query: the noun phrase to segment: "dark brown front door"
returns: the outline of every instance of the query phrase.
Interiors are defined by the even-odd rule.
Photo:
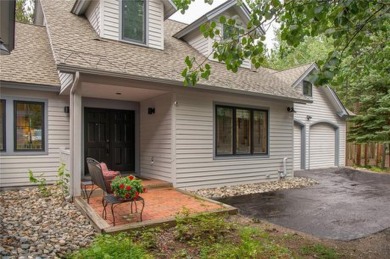
[[[134,111],[101,109],[91,108],[85,108],[84,119],[85,117],[84,137],[85,157],[92,157],[99,161],[106,163],[111,170],[124,171],[134,171],[135,165],[135,120]]]

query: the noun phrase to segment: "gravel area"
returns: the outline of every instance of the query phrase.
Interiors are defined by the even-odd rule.
[[[28,188],[16,191],[0,191],[0,258],[59,258],[63,257],[67,254],[89,245],[96,234],[95,230],[86,217],[81,214],[72,203],[65,202],[60,195],[58,187],[49,187],[52,193],[51,197],[41,197],[37,188]]]
[[[195,191],[189,191],[197,195],[213,199],[252,194],[257,193],[262,193],[280,190],[285,189],[297,188],[301,188],[313,185],[318,184],[318,182],[312,179],[303,177],[295,177],[277,181],[259,183],[249,184],[230,186],[226,186],[215,188],[199,189]]]

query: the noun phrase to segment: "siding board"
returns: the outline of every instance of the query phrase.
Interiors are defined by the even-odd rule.
[[[171,133],[172,127],[171,128],[172,113],[171,100],[172,96],[170,94],[166,94],[141,102],[140,115],[141,113],[140,124],[140,148],[141,152],[140,154],[141,174],[143,177],[154,178],[170,182],[172,181],[172,174],[171,170],[172,166],[171,157],[171,141],[172,137]],[[154,107],[156,112],[153,114],[148,114],[148,107]],[[153,159],[153,165],[152,162],[152,157]]]
[[[43,173],[48,183],[54,183],[57,179],[57,171],[59,164],[59,153],[61,147],[69,148],[69,117],[64,114],[63,109],[64,106],[69,106],[68,97],[64,96],[59,96],[54,93],[49,93],[37,91],[25,91],[6,89],[2,89],[2,94],[9,96],[23,98],[33,98],[46,99],[48,103],[48,114],[47,112],[48,126],[47,130],[48,134],[47,142],[48,146],[47,155],[23,155],[23,153],[16,155],[1,155],[0,164],[0,187],[5,187],[31,185],[28,180],[28,170],[31,169],[35,174]]]
[[[265,181],[271,179],[277,179],[278,175],[277,172],[282,165],[283,158],[288,157],[287,169],[290,175],[292,174],[293,143],[292,139],[293,121],[293,115],[285,111],[285,107],[292,103],[287,102],[269,101],[252,97],[242,97],[235,95],[192,93],[177,93],[177,100],[179,104],[176,108],[176,149],[176,186],[180,188],[188,188],[192,189],[216,186]],[[270,154],[266,156],[254,156],[227,158],[218,157],[214,158],[214,103],[229,103],[233,106],[251,106],[255,108],[259,106],[269,108],[270,124]]]

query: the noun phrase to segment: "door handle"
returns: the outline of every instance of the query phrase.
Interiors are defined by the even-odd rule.
[[[107,139],[106,142],[106,153],[109,154],[109,146],[110,148],[109,143],[110,141]]]

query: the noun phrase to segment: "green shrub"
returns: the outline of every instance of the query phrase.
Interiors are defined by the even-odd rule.
[[[145,250],[141,246],[134,244],[129,236],[123,233],[116,235],[101,235],[97,236],[91,246],[88,248],[83,249],[69,256],[71,258],[77,258],[81,259],[88,258],[98,259],[121,258],[130,258],[134,259],[153,258],[147,254]]]
[[[225,236],[229,233],[234,229],[234,225],[226,221],[226,215],[220,216],[222,215],[202,214],[192,217],[191,217],[186,214],[184,216],[180,215],[176,217],[175,238],[180,241],[186,242],[189,241],[192,245],[201,244],[213,242],[219,242],[223,240]]]
[[[66,169],[66,165],[63,163],[62,162],[58,169],[57,178],[58,176],[57,185],[61,188],[62,194],[64,199],[68,198],[70,195],[69,189],[70,175],[68,171]]]
[[[32,170],[29,170],[28,172],[29,176],[29,180],[31,183],[38,184],[38,188],[42,196],[47,197],[51,195],[51,193],[49,189],[48,190],[46,180],[43,176],[42,178],[43,174],[44,173],[40,174],[39,178],[34,177]]]
[[[201,258],[290,258],[291,254],[289,250],[278,245],[273,243],[269,238],[268,234],[259,230],[260,229],[249,227],[245,227],[240,230],[240,234],[239,239],[236,243],[231,242],[227,243],[216,243],[209,247],[206,247],[201,250]]]

